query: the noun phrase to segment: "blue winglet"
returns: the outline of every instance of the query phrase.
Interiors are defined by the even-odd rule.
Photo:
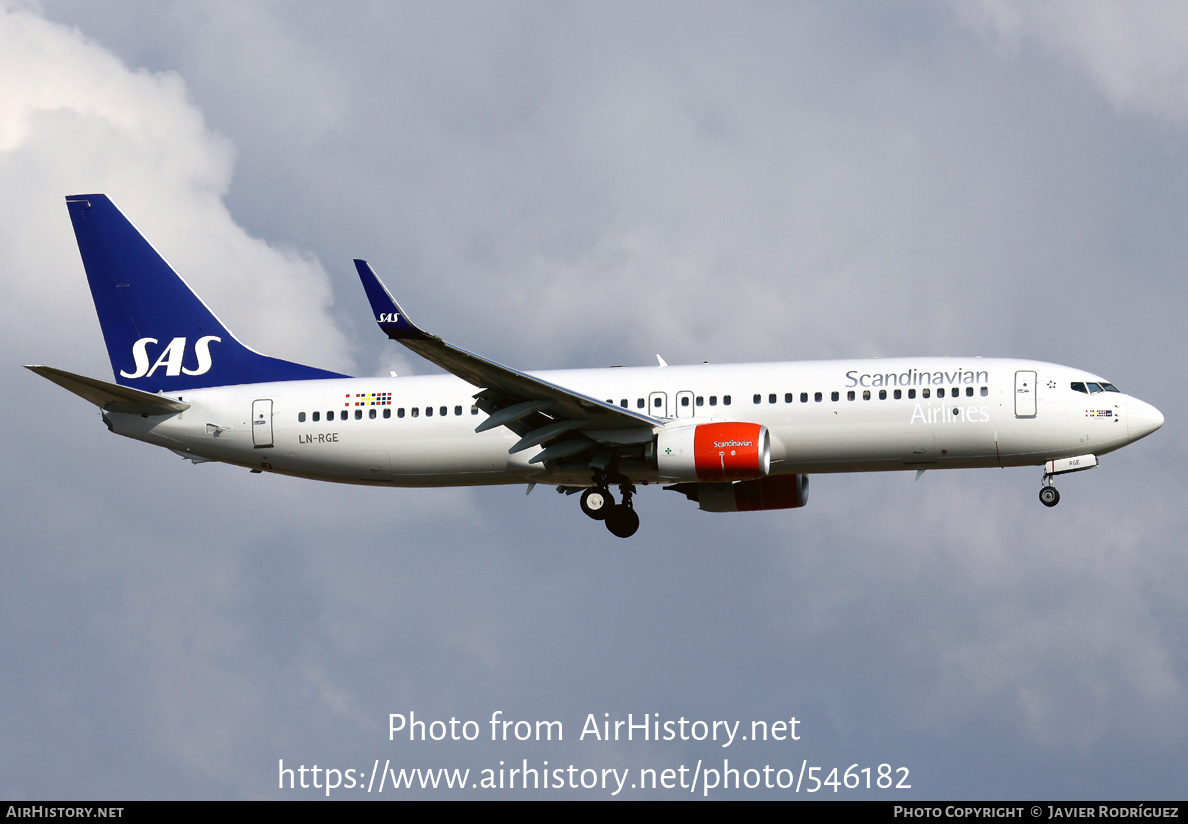
[[[400,307],[376,274],[365,260],[355,259],[354,262],[377,323],[382,331],[392,340],[429,339],[435,337],[422,330],[410,321],[407,315]]]

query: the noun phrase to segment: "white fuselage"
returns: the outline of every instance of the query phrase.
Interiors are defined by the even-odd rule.
[[[1157,429],[1163,418],[1148,404],[1116,391],[1083,392],[1069,388],[1076,382],[1102,384],[1103,379],[1073,368],[1035,361],[971,358],[888,359],[572,370],[532,373],[554,384],[665,420],[665,428],[718,420],[765,424],[771,435],[771,474],[1036,465],[1055,459],[1113,451]],[[539,482],[588,485],[589,470],[571,474],[528,462],[541,448],[508,453],[519,437],[503,426],[475,434],[486,414],[471,405],[477,388],[451,375],[313,380],[228,386],[176,393],[191,408],[175,415],[146,417],[109,412],[105,414],[114,432],[201,458],[319,480],[404,486],[440,486]],[[640,462],[629,474],[636,483],[665,482],[653,465]]]

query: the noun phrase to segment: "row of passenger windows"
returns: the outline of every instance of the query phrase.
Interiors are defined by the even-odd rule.
[[[392,416],[392,407],[383,407],[381,416],[376,407],[367,409],[367,418],[373,420],[379,417],[389,420]],[[436,414],[440,417],[447,417],[450,413],[450,408],[444,405],[436,408]],[[409,416],[413,418],[421,417],[422,407],[413,407],[408,410]],[[337,412],[337,420],[346,421],[350,417],[348,409]],[[423,408],[424,417],[433,417],[435,413],[435,407],[428,406]],[[336,414],[334,410],[325,411],[325,421],[330,422],[336,420]],[[315,411],[310,414],[310,421],[315,422],[320,422],[323,414],[319,411]],[[463,405],[454,405],[453,410],[453,416],[463,416]],[[355,420],[362,420],[364,416],[364,409],[355,409],[353,416]],[[396,418],[406,418],[406,409],[401,407],[396,409]],[[303,424],[307,419],[307,412],[298,412],[297,421]],[[477,415],[479,410],[474,406],[470,406],[470,415]]]
[[[658,409],[663,408],[664,404],[664,396],[657,396],[652,399],[652,405]],[[719,401],[718,396],[712,394],[708,399],[708,405],[712,407],[717,406]],[[644,398],[638,398],[635,406],[639,409],[646,409],[646,402]],[[724,395],[722,398],[722,405],[729,406],[732,402],[732,395]],[[696,396],[696,406],[700,407],[705,405],[706,399],[704,396]],[[689,396],[681,396],[680,404],[686,408],[689,404]],[[629,408],[629,399],[621,399],[618,404],[623,408]],[[614,404],[614,399],[606,399],[607,404]]]
[[[678,404],[686,409],[692,401],[696,407],[706,406],[707,396],[692,397],[684,394],[679,396]],[[783,403],[792,404],[797,399],[794,392],[783,393]],[[451,411],[448,406],[436,407],[438,417],[447,417]],[[948,397],[957,398],[961,396],[961,387],[953,387],[948,390]],[[416,418],[422,414],[422,407],[413,407],[408,410],[409,417]],[[366,410],[368,419],[380,418],[377,408],[373,407]],[[349,417],[349,410],[344,409],[337,412],[337,420],[346,421]],[[769,393],[766,398],[769,404],[777,404],[780,396],[776,393]],[[653,406],[661,410],[664,405],[664,397],[653,397]],[[319,422],[323,419],[320,410],[310,413],[311,422]],[[716,407],[720,401],[717,395],[710,395],[707,406]],[[424,417],[433,417],[436,408],[428,406],[423,408]],[[383,407],[382,418],[389,420],[392,416],[392,407]],[[904,397],[904,390],[894,389],[891,395],[896,401]],[[336,420],[336,411],[330,410],[325,413],[325,422]],[[931,397],[931,389],[926,387],[920,390],[920,397],[927,399]],[[917,389],[911,388],[906,391],[906,398],[913,399],[917,398]],[[873,400],[872,390],[862,390],[862,400]],[[463,416],[463,405],[454,405],[453,416]],[[354,409],[354,420],[363,420],[364,409]],[[810,393],[803,392],[798,396],[801,403],[809,403]],[[848,390],[845,398],[851,402],[857,399],[856,391]],[[813,402],[823,402],[823,392],[816,392],[812,394]],[[937,387],[936,398],[945,398],[947,390],[943,387]],[[878,400],[887,400],[888,390],[882,389],[877,392]],[[724,395],[721,399],[722,405],[729,406],[732,402],[732,395]],[[752,396],[754,404],[762,404],[764,395],[757,393]],[[406,409],[402,407],[396,409],[396,418],[406,418]],[[647,404],[644,398],[637,398],[636,408],[645,409]],[[974,397],[974,387],[968,385],[965,389],[965,397]],[[840,391],[832,391],[829,399],[835,402],[840,400]],[[304,423],[307,418],[307,412],[298,412],[298,422]],[[629,408],[629,399],[621,399],[619,405],[623,408]],[[988,387],[982,386],[979,393],[983,397],[988,396]],[[1072,388],[1084,392],[1083,384],[1073,383]],[[476,406],[470,406],[470,415],[477,415],[479,411]],[[1103,391],[1100,387],[1092,391]],[[1118,391],[1111,387],[1108,391]],[[607,403],[615,402],[608,398]]]
[[[698,408],[706,404],[706,396],[697,396],[693,398],[686,394],[681,394],[678,400],[679,407],[688,408],[691,402]],[[939,386],[936,390],[936,398],[961,398],[961,387],[944,388]],[[783,402],[787,404],[796,402],[796,393],[788,392],[783,394]],[[766,396],[768,404],[775,404],[779,402],[779,393],[771,393]],[[895,389],[891,393],[892,398],[898,400],[905,397],[905,390]],[[661,397],[653,397],[653,406],[658,409],[663,407],[665,400]],[[763,393],[755,393],[753,397],[753,404],[761,404],[765,401]],[[932,397],[931,389],[926,387],[920,390],[920,397],[927,399]],[[848,390],[845,398],[850,401],[858,400],[857,391]],[[811,394],[814,402],[823,402],[825,393],[816,392]],[[863,390],[861,396],[863,400],[872,400],[874,396],[871,390]],[[907,399],[917,399],[917,390],[914,388],[906,390]],[[810,393],[803,392],[798,395],[801,403],[809,403]],[[878,399],[885,400],[889,397],[888,390],[882,389],[877,392]],[[833,390],[830,394],[830,400],[835,402],[841,400],[841,393]],[[712,407],[718,405],[718,397],[710,395],[707,404]],[[964,393],[966,397],[973,397],[975,393],[973,386],[967,386]],[[645,409],[646,403],[642,397],[636,400],[636,408]],[[723,395],[722,405],[730,405],[732,400],[730,395]],[[988,387],[981,386],[979,393],[982,397],[988,396]],[[629,408],[629,399],[621,399],[619,405],[624,408]],[[606,403],[615,403],[610,398]]]
[[[961,397],[961,387],[952,387],[948,390],[948,397],[955,398]],[[788,392],[783,395],[783,403],[790,404],[795,402],[795,393]],[[772,405],[778,402],[778,393],[769,393],[766,401]],[[931,388],[925,387],[920,390],[920,397],[927,399],[931,397]],[[903,399],[904,390],[896,389],[892,391],[893,400]],[[857,392],[849,389],[846,393],[846,400],[851,401],[857,400]],[[946,388],[939,386],[936,390],[936,398],[946,398]],[[862,399],[868,401],[873,399],[872,391],[868,389],[861,392]],[[911,399],[917,398],[917,389],[911,388],[906,391],[906,398]],[[754,404],[763,404],[763,394],[757,393],[752,396]],[[877,396],[879,400],[887,400],[888,390],[880,389]],[[967,386],[964,393],[966,397],[974,397],[974,386]],[[832,391],[829,398],[835,402],[840,400],[840,391]],[[809,393],[801,392],[799,398],[801,403],[808,403]],[[815,392],[812,399],[816,402],[822,402],[823,392]],[[979,394],[984,397],[988,395],[988,387],[982,386]]]

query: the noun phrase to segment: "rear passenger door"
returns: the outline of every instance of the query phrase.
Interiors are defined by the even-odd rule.
[[[254,448],[267,448],[274,446],[272,418],[273,401],[269,399],[257,399],[252,402],[252,436]]]

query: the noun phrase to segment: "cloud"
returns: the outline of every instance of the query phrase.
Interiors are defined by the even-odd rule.
[[[1188,120],[1188,9],[1174,1],[1130,3],[1068,0],[1039,4],[1009,0],[960,0],[952,5],[963,24],[1013,50],[1029,46],[1065,61],[1089,76],[1111,103],[1121,109],[1137,111],[1183,125]]]
[[[7,340],[27,358],[75,358],[74,367],[96,369],[96,357],[78,364],[79,351],[98,352],[93,324],[72,321],[88,315],[85,285],[64,204],[65,194],[107,192],[243,340],[274,355],[346,371],[351,369],[350,349],[329,313],[330,291],[323,267],[307,253],[271,245],[238,227],[223,201],[232,174],[234,151],[228,139],[212,131],[176,73],[133,70],[76,30],[50,22],[22,7],[0,11],[0,172],[5,194],[0,204],[0,265],[10,274],[0,286]],[[44,328],[53,329],[54,349],[26,356],[24,343]]]

